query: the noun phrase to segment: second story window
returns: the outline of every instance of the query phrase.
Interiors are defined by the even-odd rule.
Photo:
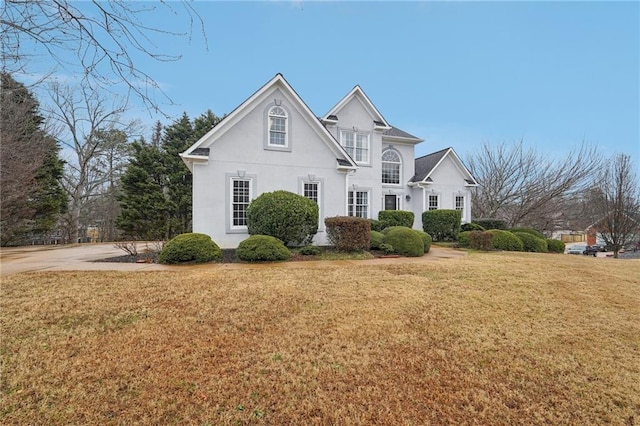
[[[369,163],[369,133],[361,133],[354,131],[350,131],[342,130],[340,133],[340,142],[350,156],[358,163],[365,164]]]
[[[401,166],[401,160],[399,154],[395,150],[391,149],[386,149],[382,154],[382,184],[400,184]]]
[[[282,107],[274,106],[269,111],[268,117],[269,119],[269,145],[283,147],[287,147],[287,113]]]

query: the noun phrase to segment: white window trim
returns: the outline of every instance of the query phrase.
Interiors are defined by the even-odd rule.
[[[440,193],[436,193],[428,191],[426,192],[425,201],[425,205],[424,209],[425,211],[442,209],[441,208],[441,198],[442,198]],[[429,197],[433,196],[437,197],[437,205],[436,209],[430,209]]]
[[[318,226],[318,232],[324,232],[324,178],[318,178],[310,179],[307,177],[303,178],[299,178],[299,194],[304,196],[304,184],[314,183],[318,185],[318,201],[317,201],[319,213]]]
[[[349,214],[348,215],[356,217],[356,210],[357,204],[355,204],[357,197],[357,193],[367,193],[366,219],[371,219],[371,189],[359,188],[355,189],[350,189],[347,194],[347,212],[349,213],[349,206],[350,208],[349,199],[349,193],[353,193],[353,198],[354,202],[353,207],[353,214]]]
[[[248,229],[246,225],[243,226],[233,225],[233,182],[239,180],[245,180],[249,181],[249,196],[250,202],[255,199],[256,189],[256,175],[250,174],[252,175],[247,174],[243,171],[239,171],[236,173],[227,173],[225,177],[226,182],[225,207],[226,211],[225,218],[225,223],[226,233],[230,234],[235,233],[241,233],[245,234],[248,233]]]
[[[348,152],[346,145],[345,146],[343,135],[346,134],[353,134],[354,138],[353,155],[350,154],[353,160],[359,165],[370,165],[371,161],[371,134],[368,132],[363,132],[352,129],[339,129],[340,145]],[[358,161],[356,154],[357,150],[357,136],[359,135],[366,136],[367,140],[367,156],[366,160],[362,161]]]
[[[455,210],[457,210],[461,211],[461,221],[464,223],[466,220],[466,211],[467,199],[466,195],[464,195],[454,194],[453,201],[453,205]],[[462,198],[462,208],[460,209],[457,208],[457,199],[458,197]]]
[[[265,150],[291,152],[292,150],[292,135],[291,114],[288,108],[283,105],[282,101],[278,100],[278,103],[273,102],[268,105],[264,111],[264,140],[263,147]],[[285,145],[273,144],[271,142],[271,130],[270,123],[271,111],[275,108],[280,108],[286,113],[285,124]]]
[[[398,187],[402,185],[403,167],[403,160],[401,154],[396,149],[392,147],[388,147],[382,151],[381,160],[381,182],[384,187]],[[383,164],[388,162],[382,160],[382,158],[387,151],[393,151],[397,155],[399,159],[399,163],[391,162],[387,163],[394,164],[399,164],[398,183],[386,183],[382,181],[382,172]]]

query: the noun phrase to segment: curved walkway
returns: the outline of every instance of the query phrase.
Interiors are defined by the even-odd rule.
[[[417,258],[382,258],[366,260],[308,261],[298,261],[263,264],[231,263],[220,263],[200,265],[174,266],[144,263],[125,263],[95,262],[98,260],[123,255],[122,251],[111,244],[98,244],[67,245],[51,246],[35,246],[0,249],[0,275],[5,276],[25,272],[48,271],[93,271],[102,270],[125,271],[144,271],[179,270],[186,267],[235,269],[250,268],[279,267],[287,268],[316,267],[355,264],[382,264],[405,263],[418,263],[465,256],[467,252],[448,248],[434,247],[425,256]]]

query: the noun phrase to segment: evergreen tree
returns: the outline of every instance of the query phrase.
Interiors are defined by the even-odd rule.
[[[169,201],[168,209],[169,217],[169,227],[168,232],[170,237],[191,231],[192,203],[192,177],[191,173],[178,154],[184,151],[192,144],[193,126],[187,114],[183,113],[182,117],[169,126],[165,128],[161,146],[164,153],[165,170],[168,188],[167,194]]]
[[[168,201],[165,195],[166,182],[164,166],[164,154],[160,151],[159,147],[152,144],[146,144],[144,138],[132,144],[133,153],[126,171],[121,179],[121,192],[118,198],[121,210],[116,223],[119,228],[124,231],[126,237],[132,239],[155,240],[164,240],[169,238],[168,215]]]
[[[55,226],[59,213],[66,207],[67,199],[62,189],[60,180],[63,172],[63,163],[58,157],[59,147],[56,141],[45,129],[44,120],[39,111],[39,104],[31,92],[22,84],[16,81],[8,73],[1,73],[2,90],[0,92],[0,154],[1,167],[0,180],[0,245],[12,245],[26,243],[30,234],[43,234],[49,231]]]

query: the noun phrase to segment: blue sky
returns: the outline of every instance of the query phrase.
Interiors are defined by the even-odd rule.
[[[158,45],[182,56],[178,62],[160,63],[140,58],[139,65],[151,74],[178,105],[165,109],[173,118],[185,111],[193,118],[209,109],[220,116],[229,112],[280,71],[317,116],[324,114],[358,83],[390,123],[426,140],[415,150],[418,156],[450,146],[464,156],[483,143],[524,142],[552,155],[564,155],[584,141],[597,145],[606,156],[620,151],[631,155],[640,168],[640,2],[375,2],[208,2],[196,2],[192,5],[204,21],[208,49],[196,28],[190,43],[184,38],[158,38]],[[153,26],[180,30],[187,26],[186,19],[157,12]],[[153,122],[146,112],[141,118]]]

